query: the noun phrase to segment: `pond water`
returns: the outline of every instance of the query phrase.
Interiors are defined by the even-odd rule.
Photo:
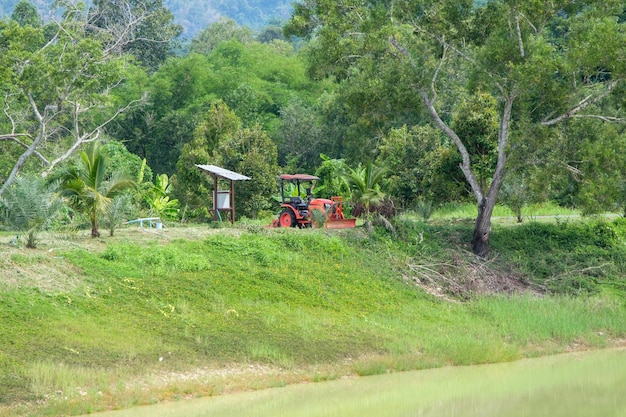
[[[305,417],[445,417],[449,416],[478,417],[621,417],[626,416],[626,348],[555,356],[502,364],[436,369],[297,385],[279,388],[143,407],[127,410],[97,414],[98,417]]]

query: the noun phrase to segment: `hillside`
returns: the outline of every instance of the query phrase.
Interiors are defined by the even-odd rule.
[[[267,229],[253,223],[234,228],[170,227],[158,233],[129,226],[111,238],[92,239],[80,231],[45,236],[37,251],[13,247],[11,234],[1,234],[0,293],[1,313],[0,344],[0,415],[71,415],[194,396],[336,378],[346,375],[364,375],[423,368],[504,361],[577,349],[598,348],[622,344],[626,334],[625,276],[626,256],[621,221],[606,224],[534,225],[497,227],[494,233],[494,260],[479,264],[460,243],[471,230],[471,224],[433,225],[398,219],[395,236],[381,229],[368,236],[362,228],[340,231]],[[528,239],[541,237],[541,245],[528,246]],[[555,291],[578,293],[577,297],[553,295]]]
[[[290,0],[264,0],[260,1],[240,0],[164,0],[163,4],[175,15],[175,22],[183,27],[183,38],[192,39],[196,34],[221,17],[227,17],[236,21],[241,25],[245,25],[255,30],[259,30],[273,20],[286,20],[290,15],[292,9]],[[15,5],[20,0],[0,0],[0,16],[9,16],[12,12]],[[42,14],[46,16],[53,0],[31,0],[32,4],[36,5]],[[85,2],[89,4],[90,0]]]
[[[259,0],[255,1],[247,0],[164,0],[163,4],[174,14],[176,23],[183,25],[183,38],[192,39],[196,34],[221,17],[231,18],[241,25],[245,25],[255,30],[259,30],[273,20],[284,21],[289,18],[292,11],[292,0]],[[18,0],[0,0],[0,16],[9,16]],[[45,16],[53,0],[30,0]],[[485,4],[486,0],[476,0],[476,4],[480,5]],[[85,3],[90,4],[89,0]]]

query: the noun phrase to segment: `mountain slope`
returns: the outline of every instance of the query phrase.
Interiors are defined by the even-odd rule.
[[[222,17],[227,17],[235,20],[241,25],[246,25],[257,31],[273,20],[286,20],[292,11],[291,0],[164,0],[163,5],[169,9],[174,15],[178,24],[184,27],[183,37],[190,39],[207,26]],[[10,16],[15,6],[20,0],[0,0],[0,16]],[[47,16],[50,6],[54,0],[30,0],[39,10],[43,16]],[[90,0],[85,2],[89,4]]]

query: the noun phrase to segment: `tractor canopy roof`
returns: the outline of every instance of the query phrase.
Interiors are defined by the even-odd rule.
[[[305,174],[282,174],[278,177],[282,180],[289,181],[310,181],[319,180],[320,178],[313,175]]]

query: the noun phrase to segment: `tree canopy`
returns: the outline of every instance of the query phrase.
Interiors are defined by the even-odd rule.
[[[549,2],[493,1],[476,8],[472,1],[400,1],[386,2],[359,0],[348,3],[319,0],[296,3],[294,15],[286,27],[286,33],[311,38],[310,65],[315,77],[335,76],[342,83],[350,84],[354,74],[366,73],[368,79],[384,83],[389,77],[391,65],[399,68],[393,78],[394,86],[400,85],[420,100],[427,119],[436,126],[455,144],[462,159],[460,166],[476,200],[479,212],[472,242],[475,254],[487,256],[490,231],[490,220],[508,165],[507,160],[519,141],[524,141],[521,119],[542,127],[553,127],[577,117],[591,117],[604,114],[601,105],[623,87],[626,74],[624,48],[626,33],[619,17],[624,11],[623,1]],[[476,127],[458,120],[470,109],[455,114],[454,110],[479,90],[493,96],[498,106],[497,122],[484,126],[492,131],[477,136]],[[490,179],[482,178],[491,170]],[[494,151],[495,161],[488,155]]]

